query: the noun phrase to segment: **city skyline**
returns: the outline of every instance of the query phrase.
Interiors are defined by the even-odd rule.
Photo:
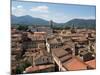
[[[11,74],[29,74],[40,73],[59,72],[77,71],[84,70],[92,70],[96,69],[96,13],[95,9],[96,10],[95,6],[83,5],[66,4],[62,4],[58,3],[59,4],[54,3],[38,2],[30,2],[24,1],[12,0],[12,4],[11,25]]]
[[[28,15],[34,17],[40,18],[50,21],[48,20],[53,20],[55,22],[59,23],[63,23],[75,18],[84,19],[95,19],[95,8],[96,10],[95,6],[83,5],[79,5],[63,4],[50,3],[40,2],[33,2],[17,1],[12,1],[12,15],[19,16],[23,16]]]

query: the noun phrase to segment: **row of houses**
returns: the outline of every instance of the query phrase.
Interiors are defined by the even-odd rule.
[[[96,68],[96,64],[95,59],[96,58],[95,53],[95,34],[94,30],[87,30],[83,29],[85,30],[75,30],[74,33],[70,30],[63,30],[59,31],[59,33],[55,35],[48,38],[47,39],[46,43],[47,42],[46,46],[47,44],[47,48],[48,52],[52,53],[53,58],[55,62],[58,66],[59,67],[59,71],[65,71],[69,70],[67,71],[74,70],[79,70],[94,69]],[[91,65],[89,64],[92,63]]]
[[[41,65],[45,67],[47,65],[52,64],[54,68],[53,69],[53,70],[50,69],[49,71],[55,71],[56,67],[57,66],[58,66],[58,70],[56,71],[66,71],[81,70],[90,69],[94,69],[96,68],[95,61],[96,56],[95,51],[96,53],[95,46],[95,31],[93,30],[77,30],[72,28],[72,30],[60,30],[55,33],[52,32],[52,29],[51,29],[44,27],[36,28],[38,29],[34,28],[29,28],[29,30],[25,31],[19,31],[16,29],[12,29],[12,47],[11,46],[12,52],[12,66],[15,66],[15,70],[19,62],[20,61],[16,61],[16,56],[19,60],[28,61],[31,63],[31,69],[32,70],[35,72],[35,70],[39,71],[39,67],[38,69],[34,69]],[[25,71],[22,72],[27,73],[31,71],[27,71],[30,69],[30,67],[23,70]],[[24,59],[19,59],[19,58],[23,58]],[[37,30],[32,30],[35,29]],[[15,61],[17,62],[14,62]],[[14,71],[14,68],[13,69]]]
[[[47,53],[46,46],[46,41],[47,33],[42,31],[40,32],[41,31],[36,32],[24,31],[20,31],[15,28],[13,29],[12,30],[12,36],[11,34],[12,41],[11,39],[12,44],[11,46],[12,58],[13,58],[14,55],[14,60],[12,59],[12,65],[11,67],[15,66],[15,68],[12,68],[12,72],[15,73],[16,73],[16,66],[17,68],[20,63],[20,61],[26,61],[30,62],[32,66],[35,66],[44,65],[44,66],[48,64],[48,65],[53,63],[51,54]],[[14,61],[18,62],[18,63],[15,64]],[[17,61],[16,57],[18,57],[18,61]]]

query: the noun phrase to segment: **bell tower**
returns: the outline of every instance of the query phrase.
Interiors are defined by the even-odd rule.
[[[71,33],[76,33],[76,29],[74,25],[74,23],[71,28]]]
[[[49,23],[51,30],[53,27],[53,21],[51,19]]]

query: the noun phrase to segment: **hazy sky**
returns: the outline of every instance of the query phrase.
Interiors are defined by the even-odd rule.
[[[55,22],[59,23],[63,23],[68,21],[74,18],[89,19],[95,19],[95,11],[96,7],[94,6],[77,5],[63,4],[46,3],[33,2],[29,2],[25,1],[27,2],[22,1],[24,2],[18,1],[12,1],[12,14],[16,16],[21,16],[28,15],[39,18],[42,18],[46,20],[53,20]]]

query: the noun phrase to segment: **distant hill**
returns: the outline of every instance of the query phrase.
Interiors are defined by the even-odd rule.
[[[11,16],[12,24],[18,24],[31,25],[33,24],[36,25],[34,24],[39,25],[48,25],[49,22],[43,19],[39,18],[32,17],[28,15],[19,17],[17,17],[13,15]]]
[[[15,24],[29,25],[44,25],[48,26],[49,25],[49,21],[39,18],[36,18],[28,15],[24,16],[17,17],[13,15],[11,17],[11,21],[12,25]],[[72,27],[73,23],[75,27],[82,28],[95,28],[96,26],[96,20],[94,19],[73,19],[65,23],[55,23],[54,21],[54,26],[59,27]]]
[[[69,21],[64,24],[66,26],[70,26],[74,25],[75,27],[84,28],[95,28],[96,26],[96,20],[94,19],[86,19],[88,20],[84,19],[73,19]]]

